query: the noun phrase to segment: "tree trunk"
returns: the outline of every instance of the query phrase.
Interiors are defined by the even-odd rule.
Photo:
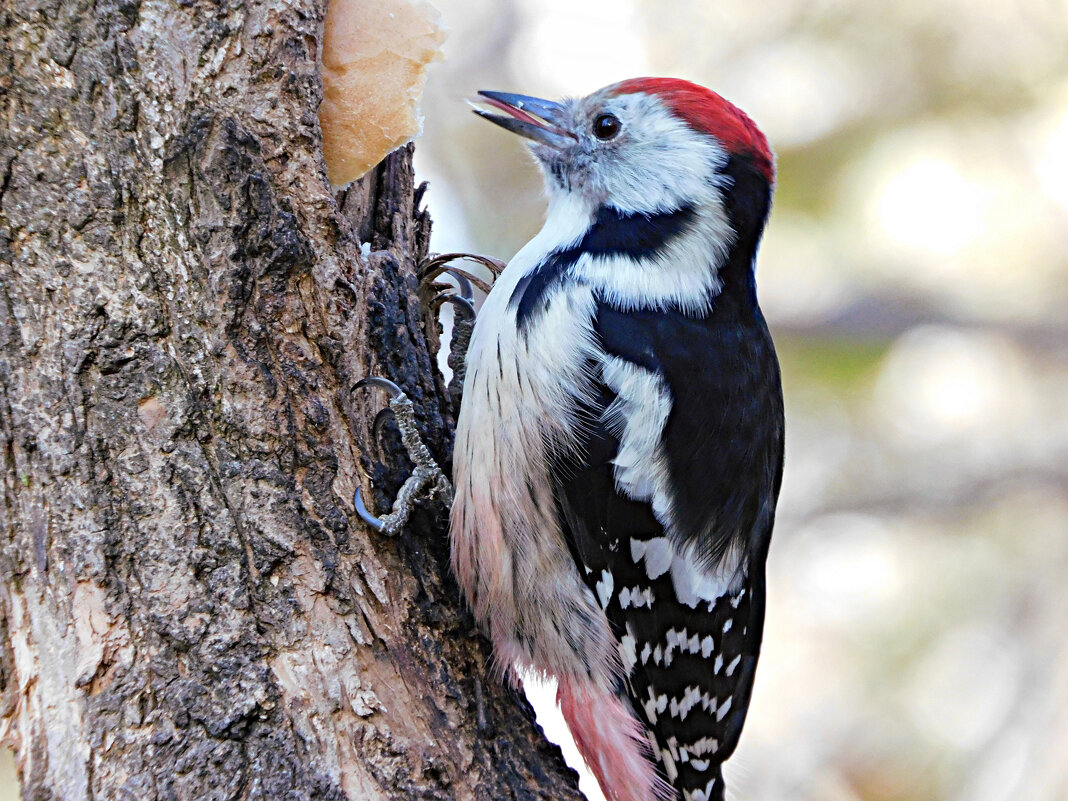
[[[351,497],[359,484],[381,511],[409,469],[392,419],[373,425],[386,399],[375,391],[349,392],[355,380],[373,373],[394,379],[411,395],[432,452],[447,466],[453,423],[435,360],[436,330],[415,275],[430,229],[411,176],[410,149],[398,154],[337,199],[325,179],[316,111],[321,94],[318,61],[325,1],[208,3],[198,0],[4,0],[0,17],[0,103],[4,128],[0,151],[0,420],[4,487],[0,598],[2,721],[28,799],[578,799],[574,775],[541,736],[522,697],[495,680],[488,649],[463,608],[447,566],[446,508],[427,504],[395,540],[372,535],[354,516]]]

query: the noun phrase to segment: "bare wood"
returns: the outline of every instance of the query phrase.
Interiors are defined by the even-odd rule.
[[[26,799],[579,799],[573,775],[541,737],[522,699],[493,680],[486,644],[476,635],[448,572],[443,507],[421,509],[403,536],[383,541],[357,523],[350,501],[358,483],[382,507],[407,470],[392,422],[374,428],[385,398],[348,389],[372,371],[397,380],[413,399],[435,458],[447,465],[452,433],[447,396],[433,365],[438,336],[424,317],[416,269],[426,250],[429,221],[419,209],[407,151],[398,154],[338,200],[330,192],[319,153],[317,53],[324,3],[222,3],[134,0],[4,1],[0,15],[0,270],[0,426],[3,478],[0,606],[3,728],[16,754]]]

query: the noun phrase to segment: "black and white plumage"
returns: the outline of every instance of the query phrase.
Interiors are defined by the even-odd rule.
[[[504,665],[519,664],[557,678],[563,711],[584,757],[612,801],[678,798],[706,801],[723,798],[722,763],[733,751],[745,720],[762,634],[765,596],[764,569],[781,478],[783,431],[781,388],[775,350],[756,301],[754,258],[770,205],[773,166],[764,138],[741,112],[708,90],[681,81],[645,79],[614,85],[584,99],[560,103],[484,92],[490,103],[511,116],[489,118],[536,141],[533,149],[548,178],[551,205],[545,227],[506,267],[475,324],[454,459],[453,560],[459,582]]]

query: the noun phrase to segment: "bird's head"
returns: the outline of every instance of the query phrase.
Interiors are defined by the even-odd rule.
[[[481,116],[532,141],[531,149],[545,172],[551,195],[563,193],[586,201],[593,209],[608,205],[624,211],[649,214],[719,199],[739,181],[739,175],[767,198],[774,180],[774,161],[765,137],[745,113],[716,93],[687,81],[665,78],[638,78],[610,85],[586,97],[555,102],[522,95],[485,91],[480,92],[483,102],[504,114],[475,109]]]

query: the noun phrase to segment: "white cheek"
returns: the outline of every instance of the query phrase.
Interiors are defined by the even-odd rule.
[[[592,167],[593,182],[600,185],[613,203],[629,210],[648,212],[674,208],[685,202],[694,202],[722,189],[716,182],[719,171],[729,158],[726,150],[713,138],[694,130],[667,109],[654,97],[638,97],[621,114],[631,129],[627,140]]]

